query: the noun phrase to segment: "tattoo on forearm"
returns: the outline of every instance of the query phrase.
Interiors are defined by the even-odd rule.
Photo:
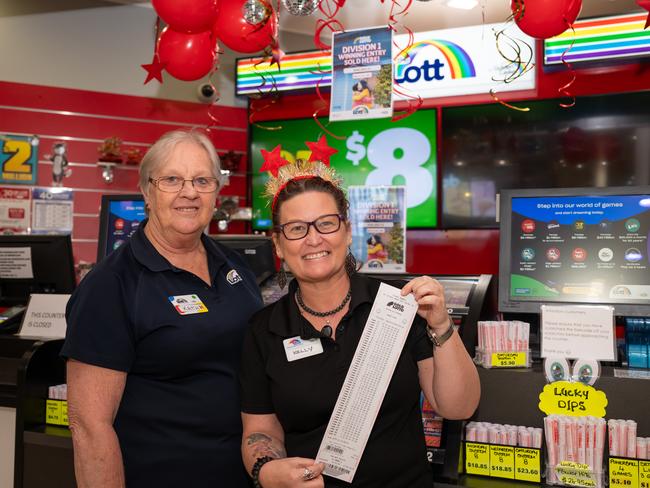
[[[285,448],[271,437],[262,433],[253,433],[246,438],[246,444],[251,449],[253,458],[255,459],[260,457],[267,456],[274,458],[283,458],[287,456]]]

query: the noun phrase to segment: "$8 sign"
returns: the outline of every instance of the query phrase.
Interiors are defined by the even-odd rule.
[[[431,144],[425,135],[416,129],[408,128],[390,128],[379,133],[370,140],[366,148],[363,144],[365,137],[356,130],[349,136],[346,142],[347,152],[345,156],[356,167],[365,156],[374,168],[367,175],[364,185],[392,185],[394,178],[400,176],[404,178],[407,189],[407,208],[415,207],[425,202],[431,195],[434,190],[434,180],[430,171],[422,167],[429,159],[431,155]]]

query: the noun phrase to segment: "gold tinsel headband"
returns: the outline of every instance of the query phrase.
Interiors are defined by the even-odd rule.
[[[321,149],[325,143],[323,138],[317,143],[306,143],[313,150],[309,160],[299,159],[293,163],[281,157],[281,145],[276,146],[272,151],[261,150],[264,162],[259,172],[269,171],[269,178],[266,184],[264,193],[271,201],[271,209],[275,208],[278,195],[287,185],[290,181],[318,177],[339,187],[342,181],[334,169],[329,166],[329,156],[337,151],[327,146],[325,152]]]

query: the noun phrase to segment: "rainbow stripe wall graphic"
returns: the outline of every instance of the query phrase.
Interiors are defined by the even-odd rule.
[[[267,93],[275,88],[280,91],[297,90],[328,86],[331,84],[331,71],[332,63],[330,51],[314,51],[284,55],[281,61],[281,70],[275,65],[270,67],[268,59],[264,62],[264,58],[256,58],[238,59],[236,73],[236,95],[248,95],[262,93]]]
[[[558,36],[544,41],[544,64],[562,64],[562,54],[574,43],[564,57],[565,61],[572,62],[603,60],[632,57],[650,56],[650,30],[643,31],[648,13],[642,13],[589,19],[578,21],[574,25],[575,33],[570,29]]]

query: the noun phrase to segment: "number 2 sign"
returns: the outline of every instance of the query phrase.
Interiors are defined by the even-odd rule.
[[[37,176],[38,156],[38,137],[34,136],[0,135],[0,183],[13,184],[26,184],[31,185],[36,183]]]

